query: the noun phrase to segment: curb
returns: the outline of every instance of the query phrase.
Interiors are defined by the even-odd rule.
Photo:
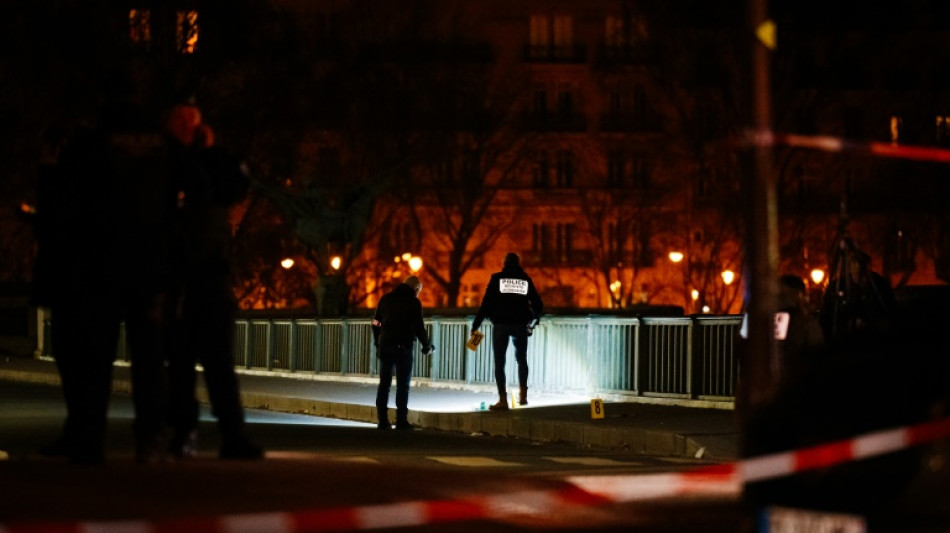
[[[598,426],[579,421],[527,418],[518,416],[516,410],[505,413],[473,412],[469,413],[453,413],[410,410],[408,416],[410,423],[421,428],[490,436],[548,442],[562,442],[598,448],[620,448],[637,454],[723,461],[736,460],[730,453],[710,452],[709,436],[686,435],[637,427]],[[376,424],[377,420],[375,405],[369,405],[290,397],[241,391],[242,406],[249,409],[259,409]],[[0,369],[0,380],[56,386],[60,385],[59,376],[54,372],[42,372]],[[131,381],[120,377],[113,380],[113,392],[131,395]],[[197,395],[200,402],[208,404],[207,392],[203,386],[198,386]],[[395,409],[390,407],[390,418],[395,417]]]

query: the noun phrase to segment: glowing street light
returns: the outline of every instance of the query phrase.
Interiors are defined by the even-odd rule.
[[[691,299],[695,301],[699,299],[700,294],[698,290],[697,289],[693,289],[691,292]]]
[[[335,256],[330,260],[330,265],[333,270],[337,271],[340,269],[342,262],[342,258],[339,256]]]
[[[684,259],[684,255],[682,252],[676,251],[671,251],[668,256],[670,260],[674,263],[679,263]]]
[[[811,279],[816,285],[821,284],[825,277],[825,272],[821,269],[815,269],[811,270],[810,275]]]
[[[423,261],[420,257],[416,256],[411,256],[408,260],[409,267],[412,272],[416,273],[421,269],[423,265]]]
[[[291,258],[287,258],[283,259],[280,263],[281,266],[285,269],[289,269],[294,265],[295,261]]]
[[[726,269],[721,274],[723,281],[726,285],[730,285],[735,279],[735,274],[733,271]]]

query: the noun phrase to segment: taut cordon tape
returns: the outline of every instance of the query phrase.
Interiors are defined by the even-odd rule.
[[[579,507],[631,502],[688,495],[737,496],[744,484],[789,476],[794,474],[885,454],[950,437],[950,417],[912,426],[872,432],[849,439],[797,450],[755,457],[728,464],[709,466],[686,472],[627,476],[572,476],[567,478],[568,486],[553,490],[522,491],[449,500],[415,501],[352,507],[175,519],[155,522],[136,521],[54,523],[22,523],[0,524],[0,533],[35,533],[44,532],[67,533],[232,533],[254,531],[273,533],[299,533],[368,530],[476,520],[493,520],[550,513],[572,506]]]
[[[930,146],[908,145],[871,141],[861,141],[832,136],[779,133],[767,130],[749,131],[742,139],[727,141],[722,145],[733,148],[781,146],[818,150],[835,153],[853,153],[884,157],[943,163],[950,163],[950,149]]]

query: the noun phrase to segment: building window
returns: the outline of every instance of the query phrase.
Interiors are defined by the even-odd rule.
[[[537,187],[548,187],[549,162],[548,159],[548,154],[546,150],[538,150],[535,155],[534,184]]]
[[[181,11],[177,13],[177,38],[176,42],[178,51],[183,54],[191,54],[195,53],[197,47],[199,34],[198,17],[198,11],[192,10],[190,11]]]
[[[146,46],[151,43],[151,14],[149,9],[130,9],[129,14],[130,40],[133,44]]]
[[[547,96],[547,91],[543,86],[539,86],[534,89],[532,107],[532,113],[535,120],[541,121],[545,119],[548,113]]]
[[[556,259],[558,263],[568,263],[571,259],[572,253],[572,246],[575,231],[574,224],[558,223],[556,229]]]
[[[935,117],[935,141],[939,144],[945,146],[950,144],[950,116],[944,115],[939,115]]]
[[[573,51],[573,17],[569,16],[554,16],[554,52],[556,57],[561,58],[568,58],[572,57]]]
[[[533,225],[532,238],[532,251],[542,262],[546,261],[550,252],[549,239],[549,229],[548,225],[541,223],[537,223]]]
[[[631,15],[623,16],[615,16],[611,15],[606,17],[605,22],[605,42],[608,47],[617,49],[631,46],[638,41],[646,40],[647,34],[647,29],[643,19],[634,19]]]
[[[574,54],[573,25],[573,17],[562,15],[551,17],[547,15],[537,14],[529,16],[529,46],[528,57],[534,59],[572,59]]]
[[[891,116],[889,126],[890,136],[890,140],[892,144],[897,144],[899,141],[902,128],[902,119],[897,116]]]
[[[532,15],[530,18],[529,41],[529,56],[532,58],[541,58],[546,57],[551,43],[550,41],[549,18],[545,15]]]
[[[618,187],[624,185],[624,172],[625,160],[623,152],[619,150],[614,150],[607,154],[607,186]]]
[[[648,188],[650,173],[648,157],[644,154],[634,154],[631,158],[631,176],[634,188]]]
[[[557,187],[563,188],[572,187],[573,183],[574,164],[573,155],[569,150],[560,150],[557,152],[556,171],[556,181]]]
[[[621,263],[624,259],[624,252],[626,237],[625,232],[615,223],[610,223],[607,228],[607,236],[608,258],[611,263]]]
[[[571,87],[565,84],[558,86],[557,106],[557,117],[559,122],[566,125],[572,121],[574,112],[573,95]]]
[[[543,223],[533,224],[532,241],[532,252],[541,264],[566,264],[572,261],[573,244],[575,236],[575,225],[568,223],[549,224]]]

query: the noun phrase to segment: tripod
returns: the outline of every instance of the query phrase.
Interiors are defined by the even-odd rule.
[[[854,242],[847,231],[849,222],[845,202],[842,202],[841,216],[831,256],[830,280],[823,299],[821,318],[827,340],[836,341],[846,338],[866,328],[872,319],[885,317],[893,307],[889,297],[885,296],[886,283],[882,278],[870,270],[870,256],[861,250]]]

